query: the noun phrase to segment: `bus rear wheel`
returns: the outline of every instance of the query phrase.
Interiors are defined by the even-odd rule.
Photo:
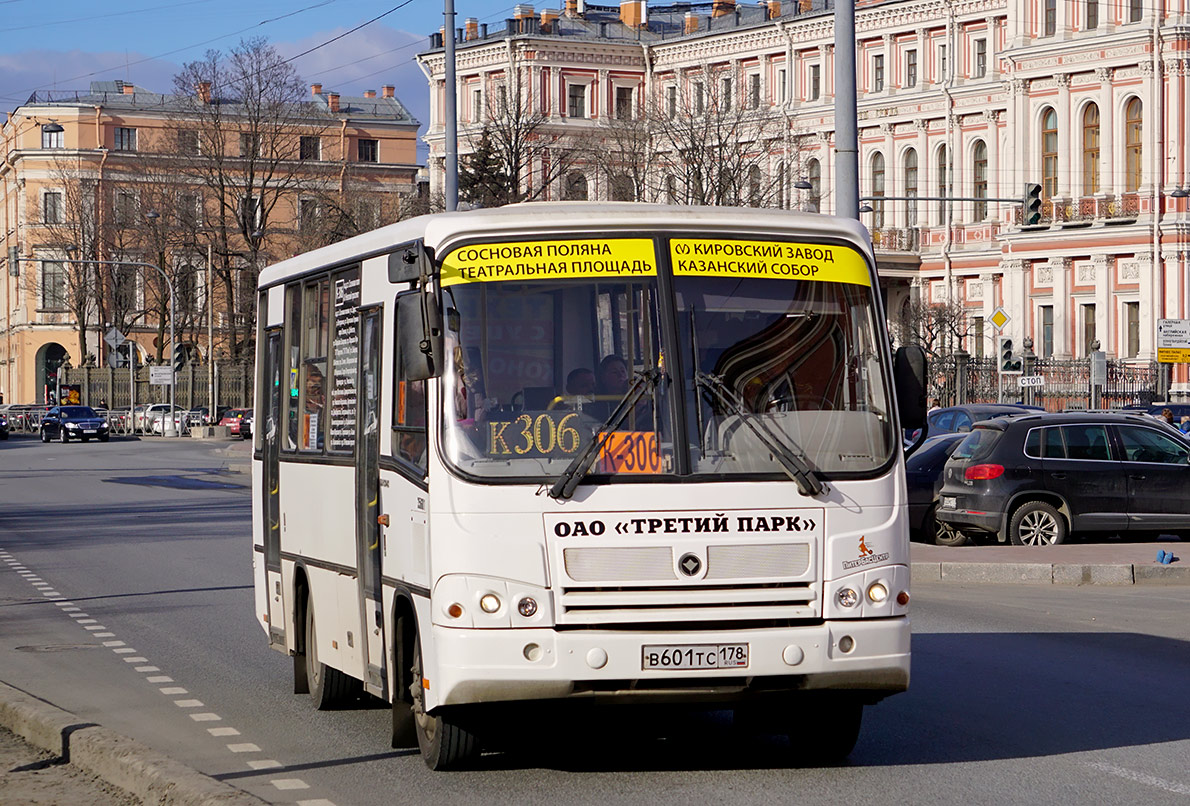
[[[435,771],[459,769],[478,756],[480,749],[475,735],[447,716],[440,714],[428,714],[425,709],[420,642],[414,646],[411,674],[412,711],[416,727],[417,741],[423,760],[430,769]]]
[[[321,663],[318,658],[313,602],[308,597],[305,612],[305,651],[306,679],[309,692],[319,710],[328,710],[338,707],[348,700],[354,692],[353,680],[341,671]]]

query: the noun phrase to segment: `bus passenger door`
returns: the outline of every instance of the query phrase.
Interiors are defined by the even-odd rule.
[[[266,333],[263,380],[264,381],[262,415],[260,422],[262,453],[263,537],[270,645],[284,645],[286,641],[280,558],[279,451],[282,399],[281,330],[273,330]]]
[[[367,672],[366,686],[371,693],[384,697],[386,683],[382,591],[382,532],[378,519],[382,511],[379,500],[380,358],[381,310],[361,311],[361,330],[357,397],[356,476],[357,503],[356,507],[357,541],[360,573],[359,578],[364,631],[367,637],[363,647]]]

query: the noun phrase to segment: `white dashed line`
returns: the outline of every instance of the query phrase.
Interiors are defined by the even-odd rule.
[[[300,800],[296,802],[296,806],[336,806],[335,802],[325,799],[314,799],[312,800]]]
[[[98,632],[94,633],[94,637],[99,638],[110,638],[114,637],[115,633],[108,631],[110,632]],[[123,644],[123,642],[115,642],[118,644]],[[108,642],[105,642],[104,646],[107,646]]]
[[[181,695],[189,693],[187,689],[180,687],[165,687],[158,690],[164,695]]]
[[[98,620],[84,617],[87,614],[76,614],[75,616],[77,624],[96,624]]]
[[[109,647],[125,646],[125,642],[117,640],[107,641],[103,642],[103,646],[111,648]]]
[[[142,673],[156,672],[160,671],[159,667],[153,666],[142,666],[135,668],[135,671]],[[172,682],[172,679],[168,678],[164,680],[156,681],[150,679],[149,682]]]
[[[195,699],[187,699],[183,700],[176,700],[174,704],[181,708],[188,708],[203,707],[204,703]]]
[[[219,715],[212,713],[190,713],[190,718],[195,721],[222,721],[222,719]]]
[[[247,764],[251,769],[256,770],[279,768],[283,766],[279,761],[273,760],[258,760],[248,761]]]
[[[162,675],[157,676],[151,676],[146,678],[146,682],[155,684],[175,682],[172,677]],[[155,667],[138,667],[135,671],[160,671]]]
[[[280,790],[295,790],[308,789],[310,786],[300,779],[275,779],[269,782]]]
[[[1180,795],[1190,795],[1190,785],[1169,781],[1129,769],[1100,762],[1086,762],[1087,766],[1118,777]]]
[[[261,749],[256,744],[250,743],[234,743],[227,745],[228,750],[235,753],[261,752]]]
[[[216,737],[237,736],[241,734],[237,729],[229,727],[219,727],[215,728],[209,728],[207,732]]]
[[[85,630],[90,631],[98,631],[107,630],[106,626],[100,625],[89,625],[84,627]]]

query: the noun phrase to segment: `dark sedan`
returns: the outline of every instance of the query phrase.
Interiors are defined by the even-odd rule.
[[[80,439],[85,442],[93,438],[106,443],[109,439],[109,427],[106,420],[88,406],[57,406],[52,408],[42,417],[40,431],[42,442],[48,442],[55,438],[64,444],[72,439]]]
[[[965,545],[968,541],[962,533],[935,518],[938,493],[942,486],[942,473],[946,462],[957,445],[966,437],[966,433],[951,433],[928,438],[918,450],[906,459],[906,475],[908,492],[910,529],[916,539],[947,546]]]
[[[975,422],[997,418],[1044,411],[1041,408],[1019,404],[967,404],[936,409],[927,414],[928,435],[933,436],[944,433],[965,433],[971,430]]]

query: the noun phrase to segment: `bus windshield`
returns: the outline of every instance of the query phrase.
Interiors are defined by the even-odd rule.
[[[447,254],[442,269],[447,358],[442,387],[444,452],[449,463],[470,476],[547,482],[557,478],[594,439],[604,441],[586,471],[593,475],[671,475],[680,471],[711,476],[795,476],[804,490],[818,487],[809,477],[872,473],[888,461],[896,443],[869,271],[861,254],[843,246],[819,254],[822,271],[801,260],[800,244],[675,238],[633,238],[474,245]],[[656,255],[670,253],[660,270],[673,272],[673,300],[662,299]],[[677,316],[676,327],[662,326],[668,315]]]

